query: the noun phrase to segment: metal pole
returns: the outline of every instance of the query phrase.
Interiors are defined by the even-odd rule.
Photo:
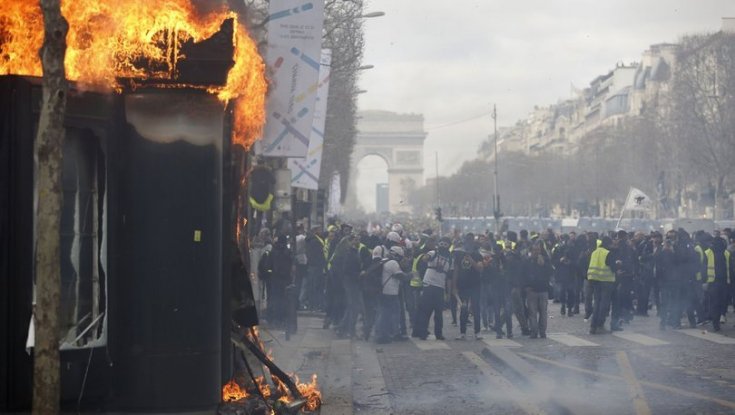
[[[435,152],[435,201],[438,207],[439,205],[439,186],[438,181],[439,175],[438,170],[439,172],[439,165],[438,152]]]
[[[438,179],[439,181],[439,163],[438,152],[435,152],[435,202],[438,209],[440,209],[439,186]],[[439,224],[439,237],[443,236],[442,235],[442,229],[443,227],[441,221]]]
[[[498,156],[497,115],[496,106],[494,103],[493,108],[492,116],[494,125],[494,187],[493,208],[493,212],[495,220],[495,231],[496,235],[499,231],[500,207],[500,199],[498,191]]]

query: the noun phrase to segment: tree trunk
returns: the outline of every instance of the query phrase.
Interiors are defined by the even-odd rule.
[[[45,35],[41,55],[43,74],[43,99],[37,134],[35,141],[36,167],[36,185],[38,201],[36,225],[35,277],[36,303],[34,313],[35,325],[33,414],[54,414],[59,412],[60,390],[59,336],[58,317],[60,306],[60,254],[61,172],[62,144],[65,132],[63,124],[66,104],[67,86],[64,69],[64,60],[68,25],[61,13],[59,0],[40,0],[44,18]]]

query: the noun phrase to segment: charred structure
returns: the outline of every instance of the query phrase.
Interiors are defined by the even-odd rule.
[[[234,239],[234,209],[238,184],[232,161],[232,105],[225,105],[205,88],[224,84],[233,65],[233,20],[226,20],[218,33],[203,42],[182,44],[186,59],[179,60],[171,79],[165,82],[139,79],[119,80],[124,89],[118,93],[70,91],[66,120],[67,137],[63,151],[63,200],[61,241],[62,275],[62,398],[65,408],[100,411],[213,411],[220,402],[222,385],[231,378],[230,306],[231,262],[237,251],[229,249]],[[0,290],[0,411],[21,411],[29,409],[31,396],[32,356],[26,350],[33,301],[34,181],[33,141],[38,118],[41,89],[38,77],[0,76],[0,165],[0,263],[2,267]]]

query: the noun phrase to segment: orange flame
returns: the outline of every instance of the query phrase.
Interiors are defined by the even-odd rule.
[[[298,376],[295,376],[296,385],[299,390],[301,394],[307,402],[303,409],[309,411],[314,411],[318,410],[321,405],[322,401],[322,397],[321,393],[318,388],[317,375],[313,373],[310,383],[306,384],[299,381]]]
[[[223,386],[222,393],[222,400],[225,402],[233,402],[242,400],[248,397],[248,393],[243,389],[233,380],[232,380]]]
[[[312,374],[310,383],[305,383],[301,382],[298,376],[292,373],[288,375],[293,378],[297,388],[302,397],[306,400],[303,410],[312,412],[318,410],[322,403],[322,397],[317,380],[317,374]],[[255,378],[255,385],[266,399],[273,399],[288,403],[293,401],[294,399],[285,383],[276,376],[271,376],[273,389],[263,376],[259,376]],[[258,327],[256,326],[247,331],[246,334],[263,351],[265,351],[263,342],[260,340]],[[271,352],[269,351],[268,356],[272,360]]]
[[[265,96],[267,88],[265,77],[265,66],[254,42],[243,25],[237,22],[237,14],[224,8],[200,17],[189,0],[62,0],[62,13],[69,23],[65,67],[68,79],[76,82],[80,88],[106,91],[122,89],[118,79],[127,78],[146,80],[174,80],[177,61],[186,58],[180,51],[181,44],[188,41],[199,42],[216,34],[225,20],[231,18],[235,21],[233,66],[229,71],[226,85],[207,89],[225,103],[233,101],[233,143],[249,147],[261,133],[265,118]],[[0,12],[0,75],[12,74],[34,76],[42,76],[42,70],[38,52],[42,45],[44,28],[42,15],[38,0],[4,0]]]

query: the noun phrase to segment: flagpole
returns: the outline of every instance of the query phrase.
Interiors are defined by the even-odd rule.
[[[620,217],[616,225],[616,231],[620,229],[620,224],[624,215],[625,209],[628,204],[628,202],[632,192],[632,187],[631,187],[624,203],[623,208],[622,206]]]

